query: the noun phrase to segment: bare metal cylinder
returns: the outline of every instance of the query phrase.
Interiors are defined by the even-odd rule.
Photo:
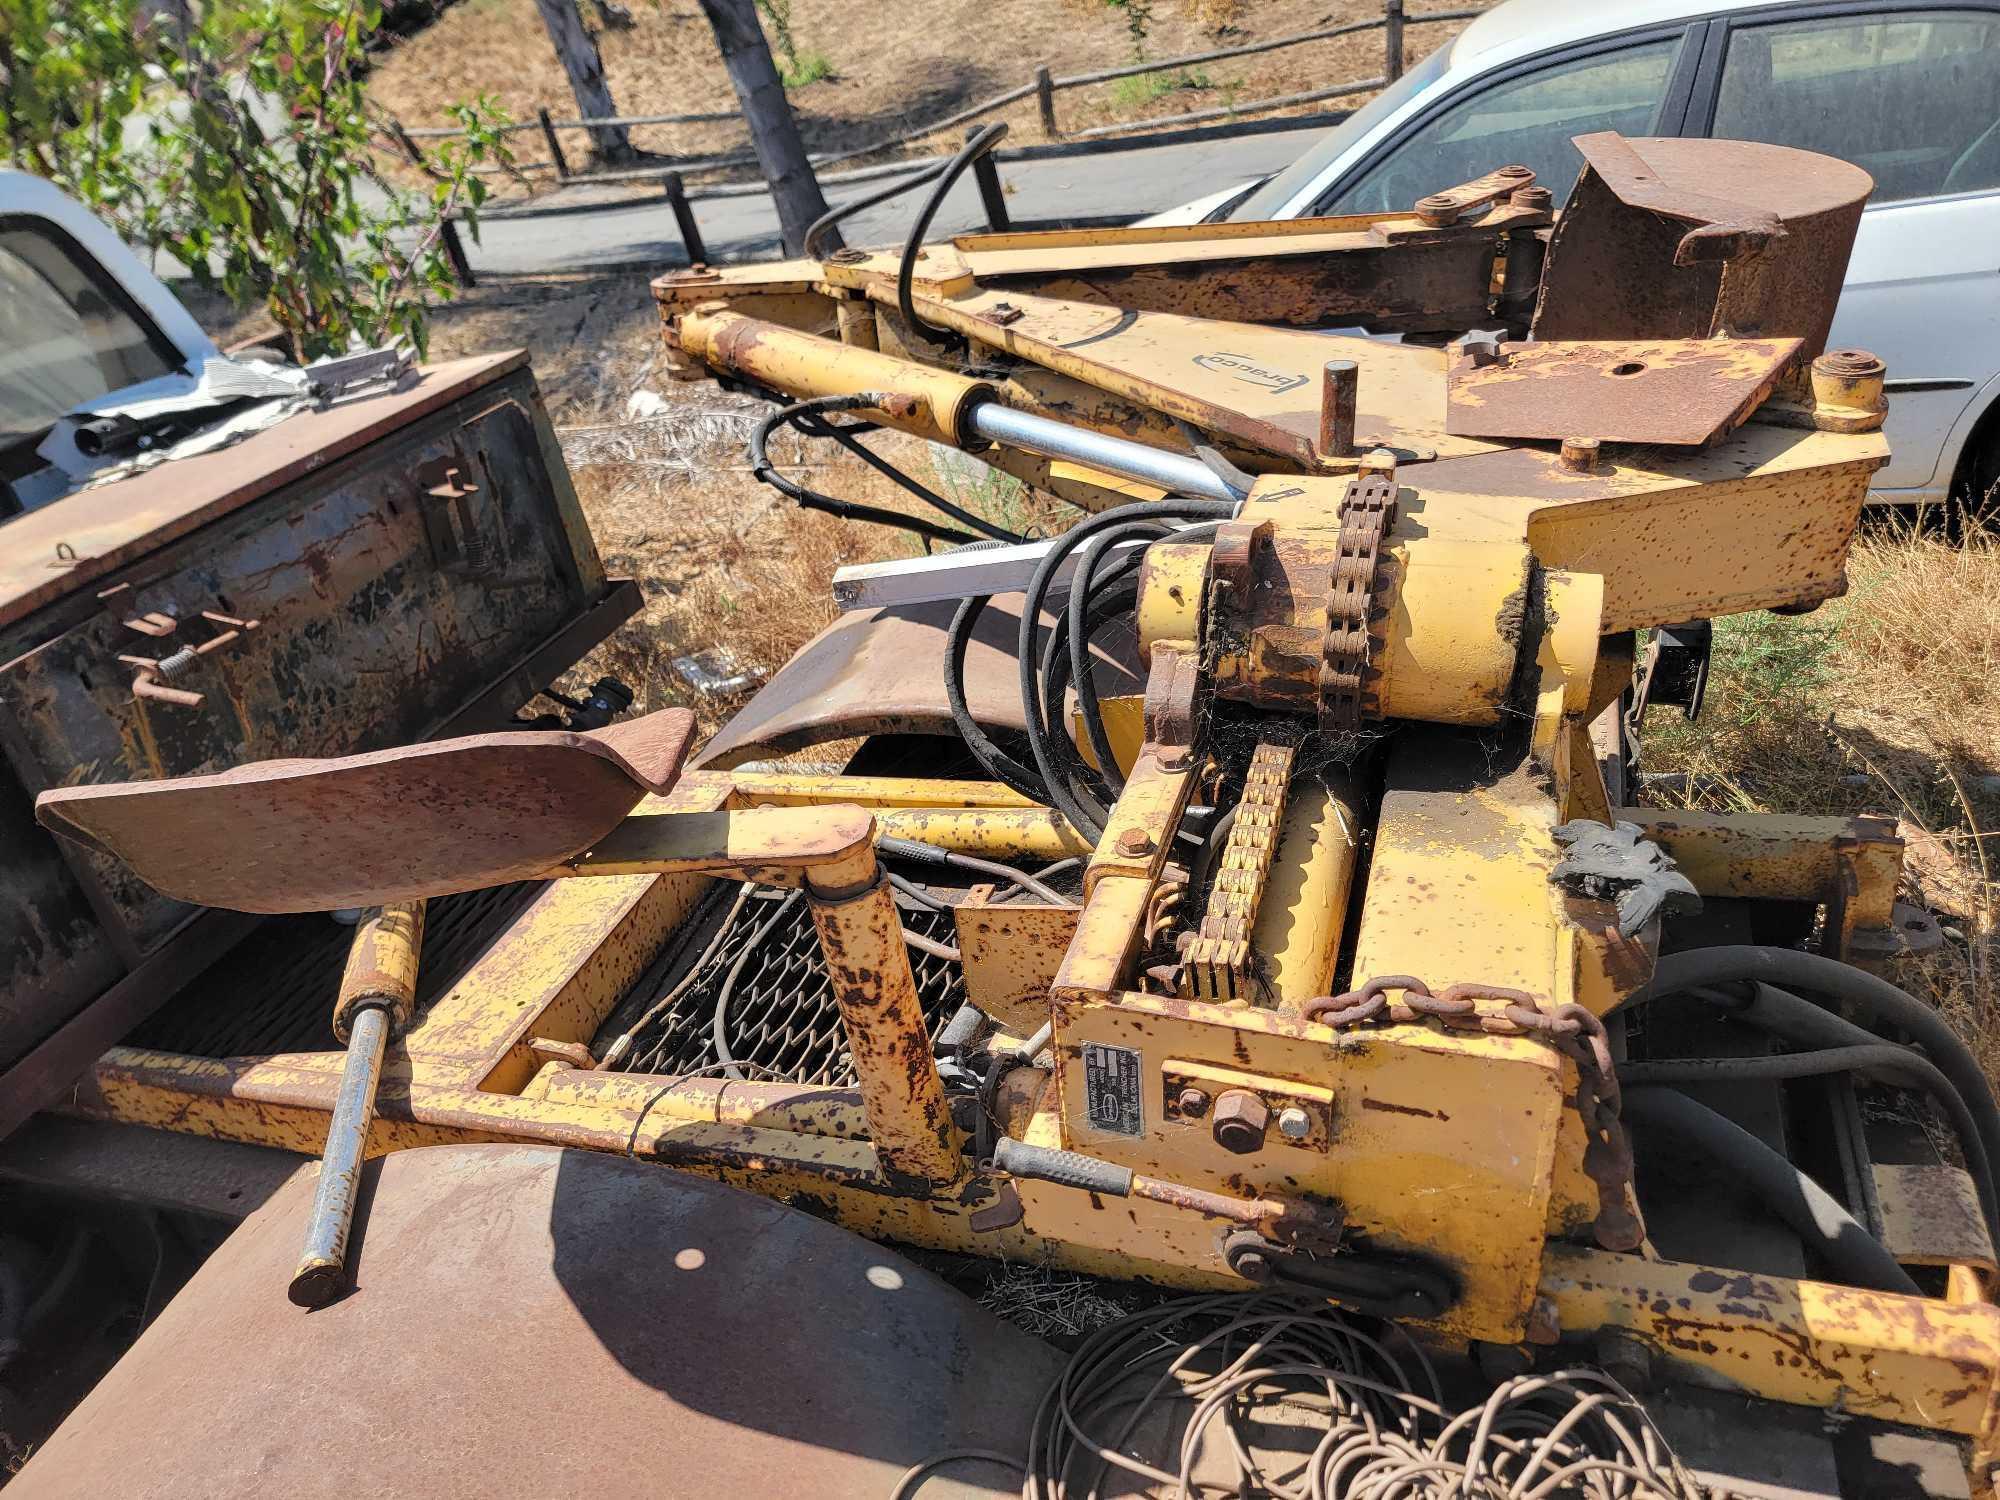
[[[860,890],[825,890],[808,875],[807,894],[835,999],[842,1016],[870,1134],[886,1177],[917,1183],[952,1182],[960,1173],[959,1139],[951,1118],[933,1053],[892,890],[878,870]]]
[[[303,1249],[289,1288],[289,1299],[301,1307],[324,1307],[348,1289],[346,1257],[357,1192],[387,1041],[406,1027],[412,1017],[425,919],[424,901],[390,904],[364,913],[352,939],[335,1006],[334,1030],[347,1046],[346,1060],[329,1127]]]
[[[390,1025],[389,1013],[376,1003],[353,1012],[346,1060],[325,1146],[302,1254],[288,1290],[291,1302],[309,1308],[325,1307],[347,1289],[346,1255],[366,1141],[374,1115],[375,1098]]]
[[[1046,457],[1078,463],[1181,494],[1228,502],[1244,498],[1200,460],[1007,407],[989,399],[972,405],[965,419],[973,434]]]

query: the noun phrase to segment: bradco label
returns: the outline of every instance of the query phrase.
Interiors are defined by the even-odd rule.
[[[1142,1056],[1139,1050],[1087,1042],[1082,1049],[1085,1073],[1088,1122],[1094,1129],[1134,1136],[1143,1134],[1142,1105]]]
[[[1308,384],[1307,376],[1264,366],[1248,356],[1225,352],[1216,352],[1193,357],[1195,366],[1280,394]]]

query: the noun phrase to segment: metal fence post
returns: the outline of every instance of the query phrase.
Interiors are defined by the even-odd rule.
[[[1036,69],[1034,80],[1040,116],[1041,131],[1044,139],[1053,141],[1059,137],[1056,119],[1053,79],[1050,67],[1043,65]]]
[[[1401,77],[1404,71],[1404,0],[1384,0],[1385,60],[1385,79],[1391,83]]]
[[[982,201],[989,231],[997,233],[1007,231],[1011,225],[997,166],[990,151],[977,156],[973,164],[973,173]],[[981,127],[967,127],[966,136],[969,140],[978,134]]]
[[[440,221],[441,238],[443,247],[456,279],[463,288],[470,289],[476,286],[476,280],[466,256],[455,218],[448,215]]]
[[[682,174],[670,171],[662,180],[663,192],[676,220],[680,236],[690,264],[703,263],[707,258],[705,248],[693,210],[686,197]]]
[[[542,107],[537,110],[538,121],[558,176],[559,181],[568,181],[571,175],[567,160],[563,152],[548,108]]]

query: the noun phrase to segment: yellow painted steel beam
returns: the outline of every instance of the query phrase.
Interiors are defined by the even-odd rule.
[[[1750,814],[1722,814],[1623,807],[1614,816],[1639,825],[1648,838],[1659,844],[1703,895],[1824,903],[1829,913],[1827,952],[1844,957],[1857,932],[1893,933],[1895,900],[1902,876],[1905,846],[1891,818],[1866,814],[1851,818]]]
[[[1025,859],[1047,862],[1090,854],[1093,846],[1058,813],[1047,808],[922,809],[902,808],[880,812],[876,819],[878,834],[921,841],[958,852],[996,859]]]
[[[1584,474],[1568,471],[1552,448],[1519,446],[1425,465],[1419,489],[1407,491],[1394,534],[1413,538],[1438,534],[1526,542],[1543,567],[1598,574],[1605,579],[1603,633],[1785,605],[1807,605],[1845,592],[1844,562],[1871,476],[1888,458],[1881,435],[1808,432],[1752,420],[1712,446],[1693,452],[1634,448]]]
[[[1040,805],[999,782],[977,780],[797,773],[732,771],[720,774],[728,780],[731,807],[846,805],[875,809],[1034,808]]]
[[[641,806],[589,850],[545,872],[549,878],[683,873],[722,874],[766,884],[798,885],[810,870],[829,887],[855,883],[873,868],[874,819],[865,809],[854,807],[786,807],[705,813],[660,812]]]
[[[1634,1334],[1686,1378],[1772,1400],[1972,1436],[1988,1451],[2000,1402],[2000,1309],[1985,1303],[1960,1304],[1689,1264],[1656,1261],[1567,1245],[1549,1246],[1540,1291],[1553,1302],[1565,1337],[1613,1327]]]

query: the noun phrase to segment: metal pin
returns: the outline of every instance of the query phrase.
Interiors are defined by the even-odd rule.
[[[359,1010],[353,1019],[346,1061],[329,1128],[302,1254],[288,1289],[291,1302],[314,1309],[328,1305],[348,1289],[346,1257],[366,1139],[374,1114],[376,1093],[389,1030],[389,1013],[383,1006],[375,1005]]]
[[[1325,362],[1317,451],[1322,458],[1346,457],[1354,451],[1358,390],[1358,362],[1342,359]]]
[[[386,1045],[391,1034],[408,1024],[414,1003],[425,920],[425,902],[394,903],[366,912],[357,924],[334,1009],[334,1033],[347,1032],[346,1059],[330,1122],[302,1252],[288,1289],[289,1300],[303,1308],[325,1307],[348,1290],[347,1252],[366,1145],[373,1118]]]

